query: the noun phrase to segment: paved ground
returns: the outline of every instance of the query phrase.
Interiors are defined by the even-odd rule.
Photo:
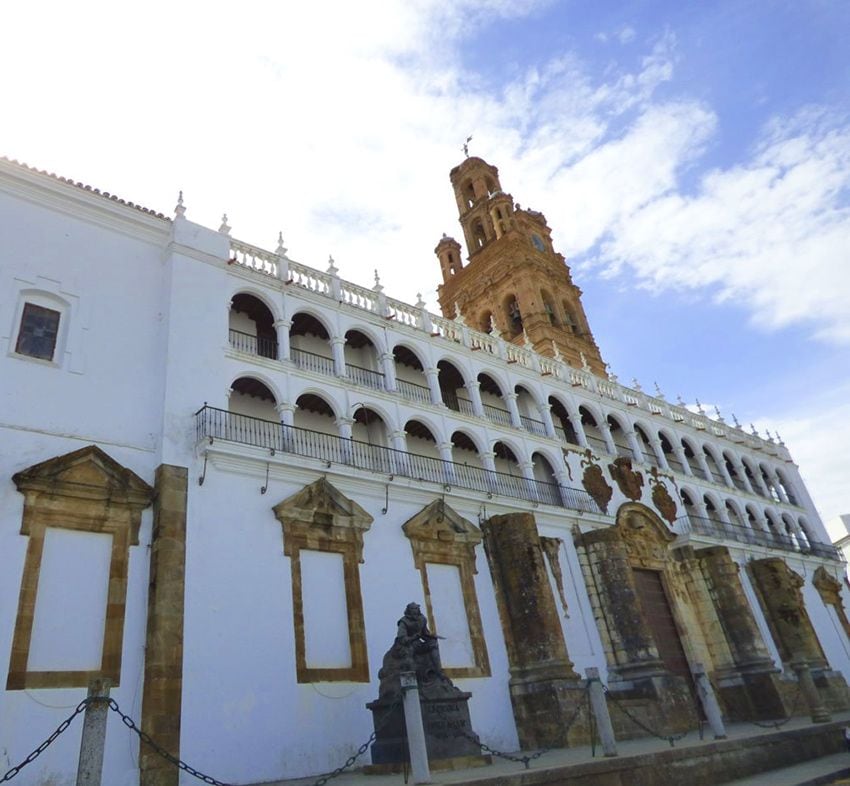
[[[785,770],[774,771],[733,782],[735,786],[810,786],[840,782],[839,777],[850,778],[850,753],[826,757]],[[432,773],[432,781],[436,784],[458,784],[473,783],[477,780],[521,773],[525,768],[520,764],[495,758],[492,765],[484,767]],[[593,761],[591,748],[587,746],[550,751],[531,764],[532,769],[539,770]],[[405,783],[402,775],[368,775],[356,771],[343,773],[331,782],[333,786],[400,786]],[[654,738],[618,742],[618,758],[669,750],[669,742]],[[730,724],[727,728],[727,738],[732,739],[750,738],[774,733],[774,729],[763,729],[752,724]],[[675,744],[677,748],[697,747],[715,742],[710,732],[706,728],[703,741],[695,731]],[[307,786],[315,782],[316,778],[269,782],[261,786]],[[807,718],[795,718],[782,727],[783,732],[812,725]],[[850,722],[850,713],[833,715],[833,721]],[[601,750],[597,749],[595,758],[602,758]],[[369,763],[367,753],[363,758]],[[840,772],[843,766],[848,772]]]

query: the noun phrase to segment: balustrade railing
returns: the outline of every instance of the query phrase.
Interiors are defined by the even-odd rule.
[[[346,372],[349,378],[355,383],[364,386],[380,390],[384,389],[384,374],[379,372],[346,363]]]
[[[520,421],[527,432],[541,436],[547,436],[545,425],[543,422],[524,415],[520,415]]]
[[[431,402],[431,396],[429,387],[416,384],[405,380],[397,379],[396,386],[399,393],[405,398],[411,401],[427,404]]]
[[[483,404],[483,408],[486,418],[495,424],[509,427],[513,426],[510,414],[510,412],[487,404]]]
[[[591,496],[584,490],[451,462],[318,432],[204,406],[195,414],[197,442],[221,440],[259,447],[272,451],[313,458],[333,464],[343,464],[382,474],[394,475],[528,501],[592,513],[601,512]]]
[[[331,376],[335,375],[335,365],[333,359],[323,356],[301,349],[291,348],[290,352],[293,362],[301,369],[324,375]]]
[[[249,334],[232,329],[229,329],[229,343],[235,350],[262,357],[273,359],[277,359],[278,353],[278,344],[276,339]]]
[[[716,518],[708,518],[688,515],[676,519],[676,529],[683,533],[690,533],[723,539],[731,539],[738,542],[782,550],[814,555],[840,561],[841,557],[837,549],[830,544],[806,541],[804,538],[762,530],[722,521]]]

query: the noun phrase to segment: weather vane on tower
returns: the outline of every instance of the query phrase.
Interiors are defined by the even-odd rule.
[[[468,144],[472,139],[473,137],[471,135],[467,137],[465,142],[462,147],[462,150],[466,158],[470,157],[469,156],[468,148]]]

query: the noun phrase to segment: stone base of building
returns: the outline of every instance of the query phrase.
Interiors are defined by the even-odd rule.
[[[492,757],[488,755],[478,755],[474,756],[467,756],[429,760],[429,769],[433,772],[460,770],[487,766],[492,764]],[[408,761],[368,765],[363,768],[363,773],[367,775],[382,775],[403,773],[411,768]]]
[[[716,691],[727,721],[733,722],[744,721],[767,721],[780,719],[787,716],[788,712],[784,699],[784,691],[779,671],[775,669],[764,669],[750,672],[735,671],[724,674],[716,674],[714,679]]]
[[[585,685],[581,680],[547,679],[538,681],[514,680],[510,686],[510,695],[521,749],[526,750],[554,747],[555,748],[589,743]]]
[[[850,708],[850,690],[841,672],[825,669],[823,670],[813,670],[812,676],[822,700],[829,712],[841,712]]]
[[[608,687],[608,708],[616,738],[622,740],[648,736],[641,724],[661,736],[681,733],[698,728],[700,720],[694,697],[684,679],[670,674],[662,674],[621,681],[610,681]]]

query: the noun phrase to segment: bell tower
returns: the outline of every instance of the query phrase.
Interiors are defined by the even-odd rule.
[[[476,157],[471,157],[450,171],[450,179],[454,190],[469,260],[463,266],[460,243],[444,235],[435,249],[441,268],[444,283],[438,287],[438,297],[443,316],[454,319],[456,306],[471,327],[488,332],[495,326],[506,340],[522,345],[527,338],[538,353],[552,357],[559,353],[571,366],[583,367],[583,359],[596,375],[607,376],[604,363],[589,327],[581,301],[581,291],[573,282],[564,257],[553,249],[550,229],[543,214],[515,204],[511,195],[502,191],[497,168]]]

